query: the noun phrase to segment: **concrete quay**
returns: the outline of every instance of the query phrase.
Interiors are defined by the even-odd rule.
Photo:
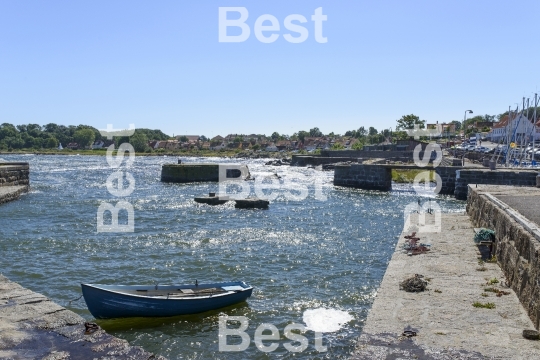
[[[468,193],[470,184],[510,185],[528,187],[536,187],[536,178],[539,173],[535,170],[517,169],[498,169],[494,171],[477,166],[469,166],[465,167],[455,166],[439,166],[435,167],[431,166],[422,167],[415,165],[383,164],[339,164],[335,166],[334,177],[334,186],[340,186],[358,188],[367,190],[392,191],[392,177],[391,173],[392,169],[411,170],[433,170],[440,177],[441,183],[440,194],[451,194],[460,200],[466,200]]]
[[[21,194],[28,191],[29,183],[29,163],[0,163],[0,204],[15,200],[19,198]]]
[[[47,360],[80,359],[128,359],[133,360],[162,359],[138,347],[130,346],[127,341],[116,338],[99,329],[91,334],[85,335],[85,320],[78,315],[56,304],[46,297],[25,288],[0,275],[0,359],[43,359]]]
[[[161,178],[161,182],[180,183],[207,182],[217,182],[221,180],[244,180],[250,177],[249,170],[246,165],[208,163],[188,163],[186,164],[181,163],[177,164],[166,164],[162,165]]]
[[[26,185],[20,185],[16,186],[10,186],[0,187],[0,204],[2,204],[10,201],[17,200],[20,196],[22,194],[28,191],[28,186]]]
[[[528,187],[477,185],[479,186],[469,186],[469,193],[467,205],[467,210],[475,226],[489,228],[495,230],[495,238],[494,251],[498,261],[505,274],[509,284],[515,292],[537,329],[540,328],[540,219],[538,215],[540,210],[540,189]]]
[[[497,263],[479,264],[480,252],[473,240],[474,233],[472,221],[466,214],[442,214],[441,223],[442,227],[440,233],[418,233],[421,243],[431,243],[431,251],[419,255],[409,256],[401,250],[405,240],[406,232],[401,235],[359,339],[352,359],[481,359],[485,358],[504,359],[529,359],[540,358],[540,341],[527,340],[522,337],[522,330],[536,328],[512,288],[508,287],[508,280]],[[399,289],[399,283],[415,274],[422,274],[428,281],[427,292],[411,293]],[[417,330],[417,335],[410,338],[400,336],[408,325]],[[478,308],[473,306],[474,302],[495,304],[495,308]],[[494,288],[510,293],[499,297],[486,288]],[[487,285],[491,279],[497,279],[497,283]]]

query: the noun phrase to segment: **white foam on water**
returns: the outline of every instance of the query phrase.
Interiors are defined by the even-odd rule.
[[[317,332],[335,332],[341,329],[343,325],[354,319],[351,315],[345,311],[333,309],[318,308],[316,309],[309,309],[303,312],[303,320],[306,325],[307,329]]]

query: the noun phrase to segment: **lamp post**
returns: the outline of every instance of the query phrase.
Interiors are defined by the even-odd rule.
[[[464,118],[462,127],[463,131],[463,136],[465,140],[465,122],[467,117],[467,113],[473,114],[472,113],[474,112],[471,110],[466,110],[464,114]]]

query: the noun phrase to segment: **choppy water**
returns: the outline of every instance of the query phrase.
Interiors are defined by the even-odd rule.
[[[0,271],[12,280],[43,294],[87,318],[92,319],[83,300],[68,305],[68,301],[80,296],[80,282],[115,284],[182,283],[243,280],[254,286],[254,293],[247,303],[210,313],[163,319],[132,319],[99,321],[101,325],[112,334],[170,359],[325,358],[344,358],[352,350],[403,226],[403,210],[408,203],[416,202],[417,196],[406,187],[387,193],[338,188],[332,185],[333,173],[304,168],[264,166],[264,160],[246,160],[252,174],[256,177],[277,172],[285,182],[285,189],[295,188],[292,178],[309,187],[309,195],[304,201],[290,201],[281,197],[272,202],[269,210],[238,210],[231,204],[214,207],[194,203],[193,197],[217,190],[217,184],[164,184],[159,181],[161,164],[177,161],[170,157],[138,157],[129,171],[136,180],[135,191],[126,198],[135,207],[135,233],[96,233],[96,212],[101,202],[115,200],[106,189],[106,179],[114,171],[102,156],[5,156],[5,161],[30,161],[32,191],[17,201],[0,206]],[[251,324],[247,332],[252,338],[257,326],[262,323],[273,323],[282,333],[287,324],[309,322],[311,327],[338,326],[338,331],[324,334],[323,341],[329,352],[319,353],[314,346],[314,333],[308,330],[309,348],[302,353],[290,354],[282,345],[289,340],[282,337],[278,349],[271,354],[260,352],[253,343],[242,353],[218,353],[218,318],[220,314],[247,316]],[[462,211],[465,205],[450,198],[438,197],[437,201],[444,211]],[[316,199],[313,182],[316,178],[321,184],[326,201]],[[193,163],[202,159],[186,159]],[[224,161],[216,158],[203,161]]]

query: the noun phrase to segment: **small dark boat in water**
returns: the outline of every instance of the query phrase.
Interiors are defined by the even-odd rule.
[[[113,285],[81,284],[83,296],[89,310],[94,317],[100,319],[130,317],[164,317],[200,313],[232,305],[244,301],[251,296],[253,288],[244,282],[225,282],[221,283],[184,285]]]

